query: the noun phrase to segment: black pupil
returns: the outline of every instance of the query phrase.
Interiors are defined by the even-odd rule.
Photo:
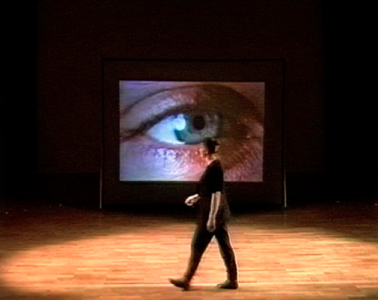
[[[203,116],[199,115],[197,116],[195,116],[192,121],[192,126],[193,124],[194,129],[199,130],[200,130],[204,129],[205,125],[205,120]]]

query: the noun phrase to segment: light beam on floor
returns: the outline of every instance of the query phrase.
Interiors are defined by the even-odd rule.
[[[179,290],[169,285],[168,278],[181,276],[185,270],[190,252],[190,244],[194,225],[187,223],[166,223],[159,225],[146,223],[144,227],[123,233],[109,233],[85,239],[68,241],[63,243],[46,245],[20,251],[0,263],[0,278],[7,287],[24,294],[52,293],[58,295],[74,296],[89,291],[102,291],[111,290],[114,295],[127,292],[129,296],[143,296],[143,292],[149,289],[164,289],[164,293],[170,292],[177,293]],[[240,289],[234,292],[245,300],[252,295],[264,297],[275,295],[275,291],[287,291],[286,299],[310,298],[311,294],[315,293],[316,299],[336,299],[336,295],[353,296],[361,296],[364,288],[378,289],[378,245],[332,233],[316,228],[293,228],[275,229],[239,223],[230,226],[230,234],[236,253],[239,271]],[[213,240],[204,256],[192,283],[194,291],[201,292],[213,290],[216,284],[225,280],[226,272],[215,240]],[[215,295],[219,299],[228,299],[230,294]]]

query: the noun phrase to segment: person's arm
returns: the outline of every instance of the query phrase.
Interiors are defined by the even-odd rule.
[[[218,192],[212,193],[210,209],[210,211],[208,220],[207,225],[207,229],[209,232],[213,232],[216,228],[216,217],[219,210],[221,196],[221,192],[220,191],[216,191]]]

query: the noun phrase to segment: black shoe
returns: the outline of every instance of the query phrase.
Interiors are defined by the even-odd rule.
[[[238,285],[237,281],[233,281],[227,280],[227,281],[221,284],[218,284],[217,287],[223,289],[237,289],[238,287]]]
[[[190,285],[188,281],[184,279],[169,279],[171,283],[177,287],[183,288],[185,291],[189,289]]]

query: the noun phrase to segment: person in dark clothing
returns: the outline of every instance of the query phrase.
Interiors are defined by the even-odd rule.
[[[172,284],[185,290],[189,289],[191,280],[200,262],[202,256],[213,237],[215,236],[219,245],[220,252],[227,269],[228,279],[223,283],[218,285],[219,288],[228,289],[238,289],[237,269],[235,255],[230,240],[227,227],[230,215],[229,207],[224,192],[224,186],[223,171],[221,163],[216,153],[217,147],[219,144],[215,139],[206,139],[203,144],[203,156],[208,160],[208,165],[201,178],[197,187],[197,194],[188,197],[184,202],[189,206],[198,205],[198,217],[197,224],[192,241],[191,250],[191,254],[186,272],[182,278],[176,279],[169,279]]]

